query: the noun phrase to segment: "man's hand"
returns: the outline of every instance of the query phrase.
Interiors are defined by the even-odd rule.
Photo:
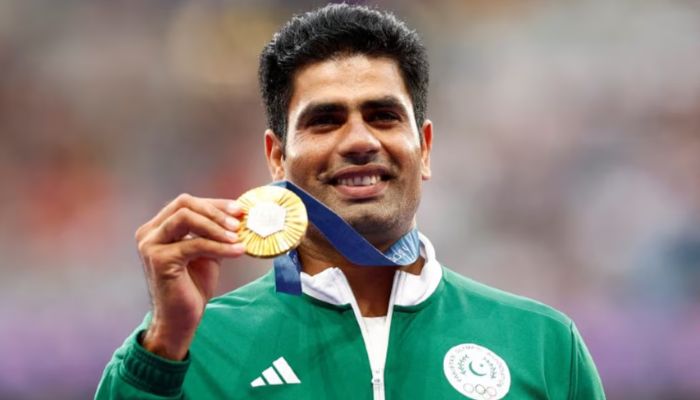
[[[220,199],[205,199],[184,194],[179,196],[165,207],[151,220],[138,229],[135,236],[144,268],[153,307],[153,318],[143,338],[143,347],[150,351],[168,359],[181,360],[185,357],[208,300],[212,297],[218,281],[221,258],[227,257],[240,257],[245,250],[236,233],[240,225],[241,208],[235,201]]]

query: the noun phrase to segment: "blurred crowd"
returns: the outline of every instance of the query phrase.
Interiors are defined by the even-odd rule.
[[[576,321],[594,356],[610,399],[700,399],[700,233],[700,3],[688,1],[590,0],[578,2],[453,0],[371,3],[394,11],[420,32],[428,48],[431,64],[431,90],[428,114],[437,127],[432,158],[434,178],[425,185],[418,225],[436,245],[438,260],[467,276],[559,307]],[[8,0],[0,3],[0,354],[0,399],[89,398],[112,352],[143,317],[150,306],[133,239],[134,230],[178,193],[234,198],[248,188],[269,182],[262,149],[263,110],[257,89],[257,60],[262,47],[290,16],[324,3],[309,1],[92,1]],[[266,272],[270,263],[246,258],[226,263],[219,292],[227,292]]]

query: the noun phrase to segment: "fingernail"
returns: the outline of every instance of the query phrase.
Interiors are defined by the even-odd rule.
[[[245,245],[242,243],[236,243],[232,245],[232,249],[237,252],[243,253],[245,250]]]
[[[225,220],[226,225],[233,230],[237,230],[239,228],[240,224],[240,222],[236,219],[231,217],[227,217]]]
[[[237,201],[231,201],[227,206],[227,210],[228,212],[233,214],[237,213],[241,211],[241,208]]]
[[[236,233],[229,231],[225,231],[226,236],[230,238],[230,239],[234,241],[238,239],[238,235]]]

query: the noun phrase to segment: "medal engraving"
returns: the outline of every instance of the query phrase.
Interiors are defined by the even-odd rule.
[[[261,237],[265,238],[284,229],[286,210],[277,204],[272,202],[263,202],[254,206],[249,212],[247,225],[249,229],[256,233]]]

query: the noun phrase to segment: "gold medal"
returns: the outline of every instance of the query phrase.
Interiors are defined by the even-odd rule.
[[[238,200],[244,211],[245,215],[241,222],[241,227],[238,232],[246,249],[246,253],[252,256],[262,258],[271,258],[282,254],[298,246],[307,229],[308,219],[305,206],[299,197],[290,190],[276,186],[262,186],[245,192]]]

